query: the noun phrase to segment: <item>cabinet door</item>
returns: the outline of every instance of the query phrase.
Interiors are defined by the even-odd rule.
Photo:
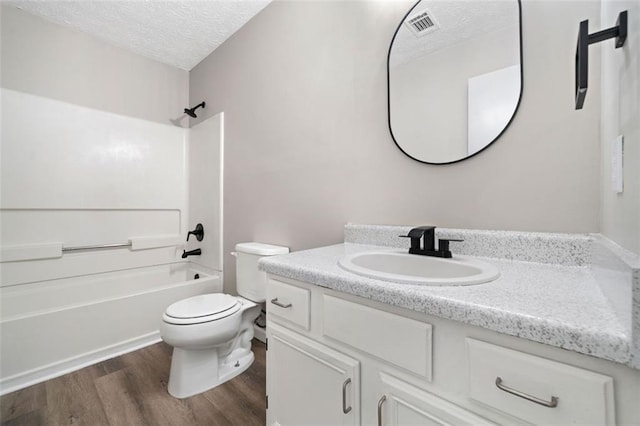
[[[384,373],[379,373],[382,384],[378,402],[378,424],[386,426],[398,426],[419,425],[424,426],[447,425],[495,425],[495,424],[466,410],[423,390],[410,385],[403,381]]]
[[[358,361],[273,323],[268,325],[267,377],[267,394],[268,398],[267,421],[269,425],[291,426],[312,425],[357,425],[360,421],[360,365]]]

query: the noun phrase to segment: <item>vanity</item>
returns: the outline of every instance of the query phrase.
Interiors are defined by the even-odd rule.
[[[451,244],[453,258],[460,254],[490,264],[500,272],[499,277],[483,284],[463,285],[428,285],[383,281],[347,271],[338,262],[355,254],[408,248],[408,242],[397,235],[406,235],[411,227],[346,225],[345,243],[260,260],[260,268],[268,273],[267,302],[267,424],[276,425],[325,424],[329,425],[542,424],[640,424],[640,265],[637,257],[598,235],[579,235],[437,229],[437,237],[465,240]]]

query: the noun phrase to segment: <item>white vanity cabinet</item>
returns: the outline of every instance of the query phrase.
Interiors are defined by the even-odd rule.
[[[412,311],[394,307],[289,279],[270,276],[267,289],[267,367],[268,425],[459,425],[592,424],[597,425],[640,424],[640,408],[630,402],[640,397],[640,372],[621,365]],[[615,404],[614,394],[620,391],[626,396]],[[622,414],[623,421],[617,421],[617,414]]]
[[[377,415],[378,423],[387,426],[418,425],[430,426],[441,425],[460,425],[477,426],[496,425],[489,421],[445,400],[380,371],[380,391],[381,395],[378,401]]]
[[[360,384],[359,369],[360,363],[356,360],[277,325],[271,323],[268,340],[267,365],[268,399],[267,424],[286,426],[317,424],[322,425],[360,425],[359,388]]]

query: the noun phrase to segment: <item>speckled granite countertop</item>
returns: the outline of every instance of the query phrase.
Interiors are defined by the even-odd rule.
[[[502,275],[491,283],[466,286],[427,286],[400,284],[363,277],[343,270],[337,263],[340,258],[356,252],[385,249],[408,244],[405,240],[395,241],[392,236],[401,235],[409,227],[391,227],[373,238],[364,231],[379,231],[378,227],[352,230],[358,225],[348,225],[345,229],[345,243],[261,259],[260,268],[272,274],[305,282],[388,304],[476,326],[640,368],[633,339],[634,321],[613,303],[596,279],[590,260],[593,237],[582,235],[570,238],[566,235],[550,234],[502,233],[489,231],[440,230],[437,236],[464,237],[467,245],[458,249],[468,256],[481,249],[495,256],[495,247],[504,248],[506,239],[532,249],[510,259],[483,256],[478,258],[497,267]],[[566,256],[567,246],[572,248],[572,256]],[[558,247],[565,257],[553,251]],[[560,259],[560,263],[552,263],[553,258]],[[497,245],[491,242],[491,238],[498,239]],[[629,297],[633,285],[629,282]],[[634,283],[638,276],[632,272]],[[359,244],[363,241],[376,244]],[[629,310],[633,303],[629,299]]]

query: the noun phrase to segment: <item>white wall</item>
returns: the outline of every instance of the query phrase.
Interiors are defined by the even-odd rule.
[[[7,5],[3,5],[1,33],[2,138],[0,166],[1,240],[3,247],[56,242],[71,246],[127,242],[130,237],[185,234],[187,219],[187,131],[170,123],[168,113],[179,113],[186,104],[188,74],[112,46],[84,34],[52,24]],[[82,255],[68,255],[55,261],[15,262],[3,265],[2,285],[7,285],[114,269],[174,261],[176,249],[158,249],[154,255],[144,252],[121,257],[118,251],[101,254],[110,259],[102,265],[85,262]]]
[[[118,115],[10,90],[1,89],[2,114],[0,180],[0,242],[5,252],[26,245],[61,243],[66,247],[126,243],[133,237],[178,236],[185,235],[187,211],[186,129]],[[157,249],[152,256],[147,251],[131,252],[126,249],[87,255],[67,254],[58,259],[9,262],[2,264],[2,286],[104,271],[172,262],[176,260],[176,247]],[[99,257],[116,256],[122,259],[107,265]]]
[[[430,166],[413,161],[395,147],[387,127],[386,60],[391,36],[412,2],[273,2],[190,72],[190,96],[192,100],[207,99],[207,108],[195,122],[224,110],[225,114],[225,262],[231,266],[235,264],[227,254],[237,242],[254,240],[284,245],[296,250],[341,242],[343,223],[431,224],[446,227],[566,232],[595,232],[599,231],[600,177],[599,126],[599,52],[592,52],[591,89],[585,108],[578,113],[574,110],[573,88],[576,33],[580,20],[590,18],[594,28],[599,26],[600,5],[594,1],[523,1],[523,33],[524,91],[519,111],[506,133],[489,149],[470,160],[448,166]],[[234,267],[225,269],[225,287],[233,291]]]
[[[186,249],[191,250],[201,247],[202,255],[190,257],[191,261],[195,263],[217,271],[222,271],[223,267],[222,244],[222,229],[223,223],[221,202],[223,191],[222,161],[224,142],[224,114],[220,113],[192,127],[189,132],[189,230],[193,230],[197,223],[202,223],[205,231],[204,239],[200,242],[192,235]]]
[[[640,255],[640,22],[640,5],[639,1],[605,0],[602,3],[602,28],[596,27],[589,23],[590,32],[615,26],[619,12],[628,9],[628,37],[623,48],[615,49],[613,40],[609,40],[590,47],[590,54],[597,49],[601,50],[602,58],[602,97],[601,134],[602,186],[601,232],[627,249]],[[612,143],[618,135],[624,135],[624,192],[620,194],[613,192],[611,182],[611,161]],[[587,99],[593,94],[590,86]],[[591,62],[590,70],[597,65]],[[593,80],[590,75],[590,85]]]
[[[1,58],[0,230],[0,298],[3,304],[0,314],[0,394],[157,340],[161,313],[170,303],[195,294],[220,291],[222,285],[213,270],[213,279],[190,281],[194,273],[176,273],[184,263],[180,257],[189,226],[188,184],[198,178],[189,174],[188,131],[182,109],[188,105],[188,73],[133,54],[86,35],[48,23],[7,5],[2,5]],[[67,253],[44,259],[29,259],[35,245],[54,243],[67,247],[125,243],[134,238],[172,236],[172,246],[136,250],[125,248]],[[196,170],[192,159],[195,174],[208,167],[204,182],[219,174],[219,153]],[[209,195],[207,185],[201,187],[208,211],[219,212],[219,189]],[[208,226],[203,218],[207,244],[220,242],[219,225]],[[202,125],[193,154],[209,154],[205,144],[207,124]],[[211,140],[220,145],[221,122],[214,119]],[[206,263],[212,268],[197,268],[207,273],[221,264]],[[18,252],[25,260],[9,261]],[[211,258],[219,257],[219,247]]]

